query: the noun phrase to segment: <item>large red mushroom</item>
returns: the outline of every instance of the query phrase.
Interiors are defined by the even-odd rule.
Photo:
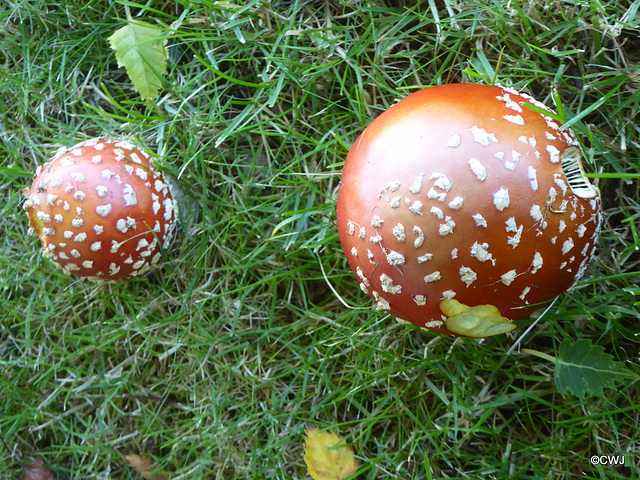
[[[343,249],[362,289],[374,299],[378,309],[421,327],[441,333],[482,337],[514,330],[513,320],[524,319],[574,284],[583,273],[594,252],[600,229],[601,207],[599,192],[584,176],[579,145],[571,131],[552,118],[553,113],[531,97],[509,88],[469,84],[452,84],[422,89],[406,97],[376,118],[356,140],[346,159],[338,197],[337,222]],[[550,115],[538,112],[544,108]]]
[[[95,280],[120,280],[143,274],[161,258],[161,249],[171,238],[177,226],[177,207],[167,178],[155,167],[153,159],[145,152],[128,141],[108,138],[93,138],[67,149],[62,147],[45,165],[38,168],[31,188],[25,191],[26,200],[24,205],[32,229],[39,237],[43,246],[43,255],[52,261],[66,273]]]

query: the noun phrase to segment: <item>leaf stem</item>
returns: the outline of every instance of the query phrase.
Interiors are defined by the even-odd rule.
[[[526,353],[542,358],[551,362],[554,364],[557,364],[557,359],[556,357],[539,351],[526,348],[524,348],[520,351]]]
[[[130,11],[129,5],[124,4],[126,16],[128,22],[132,22],[133,20],[133,18]]]

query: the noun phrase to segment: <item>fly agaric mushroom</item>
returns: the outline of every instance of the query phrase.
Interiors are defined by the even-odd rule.
[[[161,258],[161,249],[170,239],[177,225],[177,209],[167,179],[155,168],[153,158],[127,141],[107,138],[95,138],[80,143],[68,149],[61,148],[49,162],[38,168],[31,188],[25,191],[26,200],[24,205],[32,228],[42,242],[44,256],[50,259],[66,273],[97,280],[119,280],[143,274]]]
[[[429,88],[413,93],[376,118],[356,140],[346,159],[337,202],[337,221],[342,247],[362,289],[376,301],[378,309],[426,329],[448,334],[482,337],[514,330],[513,320],[523,319],[573,285],[582,274],[594,252],[600,228],[601,204],[598,189],[586,180],[581,163],[581,152],[573,133],[552,118],[552,112],[532,98],[509,88],[468,84],[451,84]],[[548,116],[530,108],[528,103],[550,112]]]

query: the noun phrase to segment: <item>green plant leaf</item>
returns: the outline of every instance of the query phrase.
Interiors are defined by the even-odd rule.
[[[567,340],[560,345],[558,355],[555,359],[556,368],[554,377],[557,389],[563,396],[568,392],[580,398],[587,396],[604,396],[604,388],[614,388],[615,383],[630,379],[638,380],[639,376],[630,371],[620,362],[614,361],[612,355],[605,353],[602,346],[592,344],[589,340],[583,339],[575,342]]]
[[[143,100],[150,100],[156,98],[167,70],[167,61],[166,40],[162,39],[162,29],[146,22],[130,19],[127,25],[119,29],[108,39],[111,47],[116,53],[116,58],[119,66],[125,68],[129,77],[133,83],[135,90],[139,92]]]

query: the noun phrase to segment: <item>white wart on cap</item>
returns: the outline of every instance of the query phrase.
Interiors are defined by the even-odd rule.
[[[545,114],[532,110],[527,103],[547,109],[533,98],[508,88],[467,84],[452,84],[428,88],[411,94],[375,119],[355,142],[346,159],[338,197],[337,222],[343,249],[362,289],[376,301],[377,308],[418,326],[443,333],[482,337],[515,329],[512,320],[523,319],[573,285],[584,271],[595,250],[601,223],[601,203],[598,189],[587,181],[580,162],[581,152],[573,133]]]
[[[96,280],[119,280],[143,274],[161,259],[161,248],[168,244],[177,226],[177,206],[171,192],[168,180],[155,167],[152,157],[128,141],[108,138],[93,138],[67,149],[61,148],[50,161],[38,168],[31,187],[24,192],[26,199],[24,206],[32,228],[42,242],[44,255],[67,273]]]

